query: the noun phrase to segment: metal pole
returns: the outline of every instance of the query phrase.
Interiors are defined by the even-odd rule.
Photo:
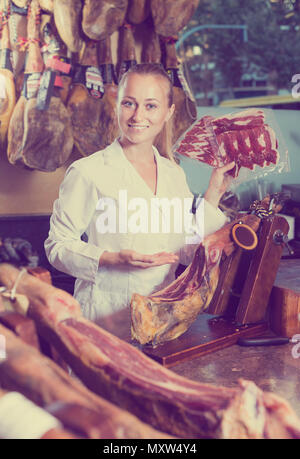
[[[246,25],[235,25],[215,24],[209,24],[205,25],[201,25],[194,27],[191,29],[182,34],[178,41],[176,43],[176,49],[178,49],[181,44],[191,35],[200,30],[209,29],[209,28],[218,29],[242,29],[243,31],[243,41],[246,43],[248,40],[248,26]]]

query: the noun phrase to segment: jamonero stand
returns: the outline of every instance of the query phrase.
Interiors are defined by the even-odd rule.
[[[284,244],[286,243],[289,226],[285,218],[275,214],[256,201],[250,206],[250,211],[258,216],[262,220],[257,234],[249,227],[241,222],[234,225],[232,229],[232,239],[237,246],[233,254],[222,261],[219,280],[215,294],[207,311],[199,315],[188,331],[174,341],[170,341],[155,348],[146,345],[143,350],[148,355],[168,367],[183,361],[204,355],[235,344],[239,339],[256,337],[268,331],[267,308],[269,299],[280,261]]]

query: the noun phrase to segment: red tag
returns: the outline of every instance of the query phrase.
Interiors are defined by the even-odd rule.
[[[90,93],[92,96],[93,97],[97,99],[101,98],[103,94],[100,91],[93,89],[89,91],[91,92]]]
[[[66,74],[70,73],[71,65],[62,61],[58,58],[56,58],[52,56],[47,60],[46,66],[52,69],[53,70],[59,71]]]
[[[63,88],[63,84],[62,79],[60,75],[56,75],[54,83],[54,86],[58,87]]]

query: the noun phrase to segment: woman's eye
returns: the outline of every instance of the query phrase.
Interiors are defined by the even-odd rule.
[[[122,104],[123,106],[131,108],[129,107],[132,107],[134,105],[133,102],[129,101],[123,101]]]
[[[146,108],[147,106],[147,109],[152,110],[150,109],[155,109],[157,106],[154,104],[147,104]]]

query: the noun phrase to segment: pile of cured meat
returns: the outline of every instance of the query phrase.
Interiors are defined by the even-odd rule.
[[[217,118],[210,116],[206,116],[197,121],[189,128],[175,146],[176,153],[192,158],[210,165],[213,167],[220,167],[234,161],[236,165],[229,174],[237,176],[241,167],[244,167],[252,170],[255,165],[262,167],[272,164],[276,164],[279,158],[278,143],[274,130],[265,122],[265,116],[263,111],[258,109],[250,109]]]
[[[131,305],[131,336],[141,344],[150,344],[155,347],[160,344],[177,338],[187,331],[199,314],[207,310],[219,283],[221,261],[232,254],[235,248],[231,238],[231,232],[233,225],[240,221],[246,224],[255,232],[259,229],[260,219],[254,215],[238,216],[238,219],[226,225],[216,232],[206,237],[196,250],[192,261],[179,277],[162,290],[156,292],[147,297],[136,293],[132,294]]]
[[[130,344],[114,336],[83,317],[78,303],[67,293],[27,273],[20,275],[19,270],[8,264],[0,264],[0,284],[10,290],[18,279],[18,296],[12,306],[20,301],[20,297],[26,297],[28,302],[23,308],[24,316],[8,310],[0,294],[0,332],[6,341],[6,359],[0,364],[0,404],[10,390],[25,396],[24,403],[29,400],[40,407],[41,415],[49,412],[58,422],[56,427],[45,433],[42,438],[146,438],[150,439],[173,438],[250,438],[254,439],[271,438],[300,438],[300,421],[293,410],[286,401],[277,395],[260,390],[253,382],[241,380],[235,388],[228,388],[194,382],[176,374],[152,360]],[[69,375],[67,363],[81,381]],[[0,436],[7,435],[8,427],[4,424]],[[46,343],[51,347],[47,357],[44,351]]]
[[[167,71],[174,84],[174,99],[177,109],[174,119],[169,124],[170,144],[174,143],[196,118],[196,106],[195,101],[182,73],[175,46],[178,32],[189,22],[200,0],[99,0],[0,0],[0,153],[6,154],[10,163],[31,169],[49,172],[54,171],[75,157],[89,155],[109,145],[119,133],[115,111],[118,82],[125,71],[138,62],[155,63],[161,64]],[[166,146],[159,137],[156,143],[162,155],[166,155]]]

